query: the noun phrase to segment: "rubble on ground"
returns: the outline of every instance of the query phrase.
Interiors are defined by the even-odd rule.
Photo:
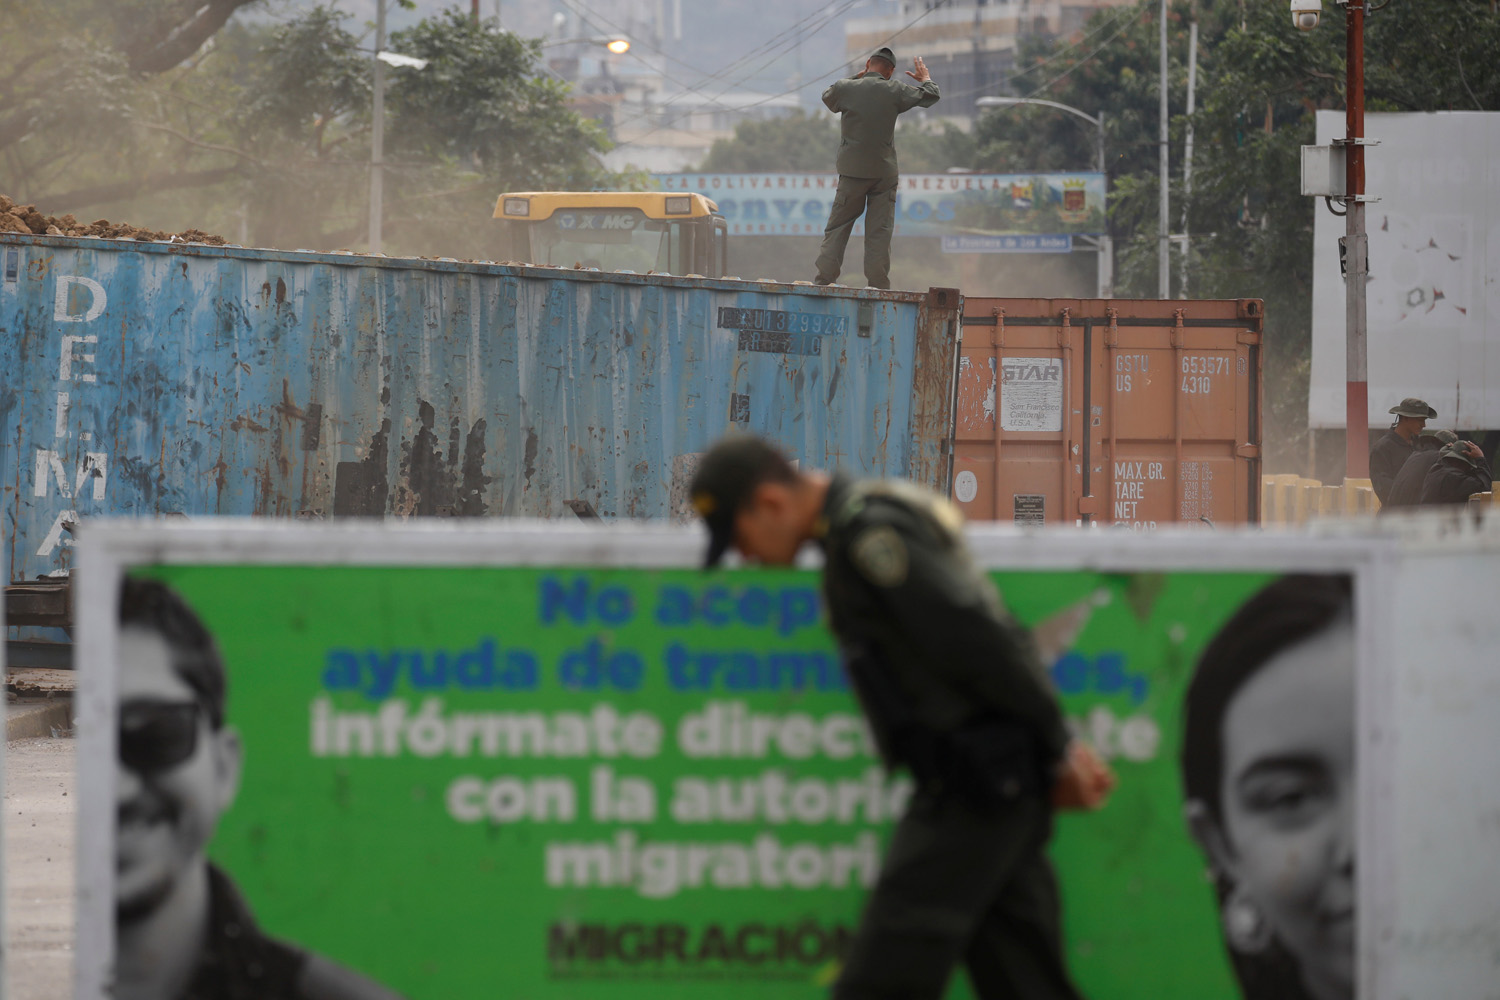
[[[190,242],[224,246],[229,242],[219,236],[192,229],[177,233],[145,229],[124,223],[116,223],[103,219],[88,223],[81,223],[71,214],[56,217],[44,215],[32,205],[18,205],[10,198],[0,193],[0,233],[7,232],[36,235],[76,237],[92,237],[171,242]]]

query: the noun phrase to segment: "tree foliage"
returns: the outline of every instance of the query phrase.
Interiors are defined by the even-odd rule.
[[[52,0],[47,4],[0,4],[0,174],[4,193],[56,213],[121,213],[154,228],[202,228],[267,246],[359,246],[366,228],[372,101],[371,31],[331,4],[305,8],[289,21],[246,22],[231,16],[254,0]],[[570,110],[568,89],[540,68],[538,45],[451,9],[391,35],[387,48],[431,60],[426,70],[386,68],[386,239],[391,249],[455,256],[483,255],[494,198],[505,187],[593,186],[609,180],[597,157],[608,145],[600,129]]]
[[[568,85],[535,72],[540,55],[540,42],[476,26],[466,14],[452,8],[392,36],[391,49],[430,61],[422,72],[406,71],[389,102],[394,149],[410,156],[468,166],[484,176],[520,189],[587,187],[601,179],[594,156],[609,148],[602,129],[568,109]]]
[[[760,121],[743,121],[737,124],[732,138],[716,140],[698,170],[706,172],[777,172],[822,171],[832,169],[839,142],[839,130],[837,120],[823,113],[807,114],[799,110],[786,117]]]

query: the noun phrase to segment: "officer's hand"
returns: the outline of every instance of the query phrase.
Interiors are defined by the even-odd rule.
[[[930,79],[930,75],[925,63],[921,57],[915,57],[914,62],[915,72],[911,71],[907,71],[907,75],[920,83],[926,82]]]
[[[1465,452],[1470,456],[1476,458],[1483,458],[1483,451],[1478,445],[1471,441],[1464,441],[1462,444]]]
[[[1116,778],[1106,763],[1085,743],[1075,740],[1070,745],[1063,761],[1059,764],[1053,792],[1053,804],[1056,809],[1091,810],[1102,807],[1116,783]]]

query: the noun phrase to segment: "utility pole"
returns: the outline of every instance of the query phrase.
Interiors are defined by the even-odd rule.
[[[369,226],[368,253],[382,253],[384,97],[385,77],[384,63],[378,58],[386,43],[386,0],[377,0],[377,14],[375,54],[373,61],[373,112],[369,208]]]
[[[1187,117],[1183,171],[1184,175],[1184,195],[1182,211],[1182,272],[1179,294],[1182,298],[1187,298],[1190,242],[1189,220],[1188,215],[1192,192],[1192,178],[1194,135],[1192,116],[1195,112],[1195,97],[1198,45],[1198,24],[1195,19],[1190,26],[1190,51],[1187,98]]]
[[[1104,224],[1104,231],[1098,238],[1098,258],[1096,274],[1096,295],[1100,298],[1108,298],[1112,295],[1113,269],[1112,241],[1108,230],[1107,209],[1108,174],[1105,147],[1105,112],[1100,110],[1097,115],[1097,134],[1096,147],[1097,169],[1104,179],[1105,202],[1106,210]]]
[[[1158,248],[1159,299],[1170,298],[1169,170],[1169,146],[1168,65],[1167,26],[1168,0],[1161,0],[1159,19],[1160,76],[1159,133],[1159,184],[1160,188]]]
[[[1367,479],[1369,466],[1366,295],[1368,260],[1365,222],[1364,101],[1364,25],[1368,0],[1344,0],[1346,11],[1346,213],[1346,477]]]

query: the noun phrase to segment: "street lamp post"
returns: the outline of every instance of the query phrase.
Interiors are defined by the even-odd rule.
[[[376,38],[373,61],[372,136],[368,230],[368,253],[382,253],[384,101],[386,65],[422,70],[427,64],[427,60],[386,51],[386,0],[377,0]]]
[[[1094,126],[1096,130],[1096,151],[1097,171],[1105,177],[1106,196],[1108,184],[1105,151],[1105,116],[1102,110],[1095,117],[1075,107],[1046,99],[999,96],[980,97],[976,103],[980,108],[1026,105],[1044,106],[1065,112],[1083,120]],[[1112,273],[1112,242],[1107,230],[1108,226],[1106,214],[1105,232],[1098,237],[1098,260],[1096,293],[1099,298],[1107,298],[1111,295]]]
[[[375,54],[373,65],[372,143],[370,181],[368,239],[368,252],[373,254],[382,252],[384,95],[385,87],[385,65],[378,54],[385,49],[386,37],[386,0],[377,0],[377,12]]]

